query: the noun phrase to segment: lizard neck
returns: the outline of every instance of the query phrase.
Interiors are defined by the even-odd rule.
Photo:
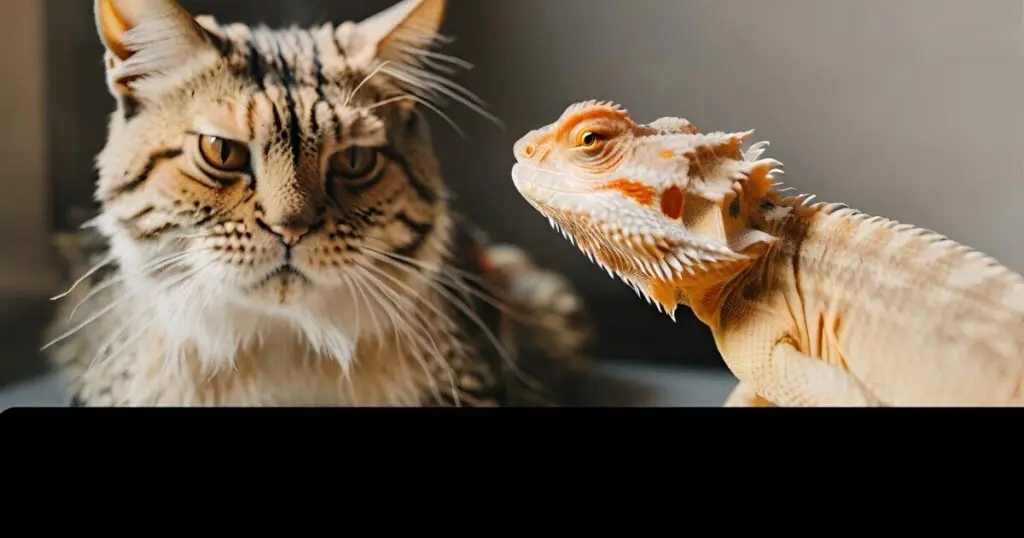
[[[700,272],[680,286],[680,294],[685,296],[686,302],[698,319],[713,329],[717,327],[720,314],[726,298],[754,276],[764,273],[766,264],[791,248],[786,248],[799,236],[801,227],[794,217],[804,223],[806,215],[793,213],[790,200],[781,198],[775,190],[767,189],[755,197],[740,196],[730,203],[731,209],[721,212],[726,216],[722,226],[726,237],[737,252],[744,255],[746,259],[715,266]]]
[[[700,321],[712,328],[716,327],[720,309],[723,297],[727,296],[735,286],[757,261],[752,262],[738,262],[725,267],[716,268],[698,273],[695,278],[680,286],[680,294],[683,301]]]
[[[751,260],[718,286],[704,290],[706,299],[698,316],[716,332],[720,332],[724,317],[731,311],[746,311],[750,306],[736,310],[734,306],[745,303],[775,304],[776,300],[791,307],[802,303],[800,292],[796,290],[796,296],[792,295],[797,287],[798,272],[801,265],[801,254],[809,240],[819,243],[833,232],[819,227],[823,218],[845,206],[839,204],[809,203],[813,196],[780,197],[773,191],[760,202],[757,212],[750,215],[748,221],[750,227],[772,237],[774,241],[749,256]]]

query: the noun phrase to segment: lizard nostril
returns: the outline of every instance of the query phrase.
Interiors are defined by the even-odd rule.
[[[528,160],[533,158],[537,152],[537,145],[531,141],[521,140],[515,145],[514,150],[515,156],[517,160]]]

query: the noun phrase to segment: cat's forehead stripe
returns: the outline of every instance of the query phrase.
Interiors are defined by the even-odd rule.
[[[281,29],[271,29],[264,26],[249,27],[242,25],[232,25],[228,27],[207,27],[210,33],[217,36],[215,42],[222,54],[226,57],[245,62],[248,66],[251,76],[258,85],[266,84],[269,78],[280,84],[290,77],[301,83],[319,87],[326,84],[327,77],[323,70],[325,61],[333,62],[344,61],[345,55],[333,38],[333,31],[330,27],[315,31],[297,28]]]
[[[244,68],[249,78],[254,81],[261,94],[269,100],[273,127],[290,150],[295,163],[302,159],[303,148],[318,143],[325,124],[333,124],[332,134],[337,142],[359,139],[386,139],[383,133],[374,132],[383,128],[381,121],[371,121],[353,112],[366,103],[353,99],[349,107],[338,103],[348,101],[348,93],[367,73],[354,72],[337,37],[337,28],[329,23],[309,30],[296,27],[282,29],[236,24],[221,26],[210,20],[203,20],[203,24],[221,53],[234,64]],[[250,132],[255,135],[256,122],[250,121]],[[372,84],[365,84],[363,90],[373,90]],[[375,101],[382,96],[371,96]]]

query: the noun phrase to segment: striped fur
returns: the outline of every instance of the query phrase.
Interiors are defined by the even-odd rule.
[[[558,403],[553,387],[578,363],[588,334],[579,299],[564,279],[535,267],[520,250],[516,273],[490,261],[510,249],[478,242],[452,213],[423,112],[447,96],[476,106],[457,85],[426,69],[440,61],[457,61],[428,50],[438,39],[437,0],[408,0],[362,23],[279,29],[232,24],[187,15],[171,0],[97,0],[97,24],[105,46],[109,85],[117,104],[98,163],[97,197],[103,209],[76,244],[100,247],[74,275],[87,274],[63,300],[47,349],[81,405],[474,405]],[[550,283],[542,291],[519,284],[532,279]]]

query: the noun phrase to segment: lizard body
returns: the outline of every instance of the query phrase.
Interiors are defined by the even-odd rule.
[[[677,306],[688,306],[711,330],[725,363],[740,382],[726,402],[726,406],[1016,406],[1024,404],[1024,278],[988,256],[932,231],[863,213],[840,204],[813,203],[808,195],[782,197],[775,181],[779,161],[761,158],[767,143],[740,149],[751,133],[701,133],[684,118],[663,118],[646,125],[633,121],[625,110],[610,102],[587,101],[570,106],[558,121],[524,135],[515,145],[514,183],[522,196],[585,254],[674,319]]]

